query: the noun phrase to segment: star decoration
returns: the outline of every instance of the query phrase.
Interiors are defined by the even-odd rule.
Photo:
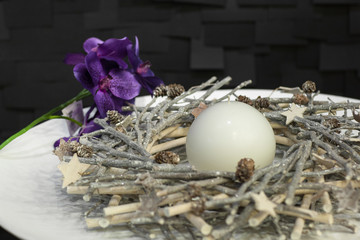
[[[191,113],[196,119],[200,114],[200,113],[206,109],[207,107],[207,105],[202,102],[200,102],[199,106],[192,111]]]
[[[276,204],[267,198],[267,197],[263,191],[262,191],[258,194],[252,193],[251,196],[255,203],[255,206],[256,210],[265,212],[272,216],[272,217],[276,217],[275,208],[278,205]]]
[[[299,117],[303,118],[303,113],[305,112],[306,108],[307,107],[298,107],[296,104],[292,103],[290,107],[287,111],[281,113],[281,115],[285,116],[286,118],[286,125],[290,124],[294,119],[295,117]]]
[[[74,154],[73,158],[71,159],[69,163],[63,161],[57,166],[60,171],[62,172],[63,176],[63,184],[62,186],[63,188],[75,182],[79,179],[80,179],[82,175],[91,165],[89,164],[84,164],[79,161],[77,154]]]

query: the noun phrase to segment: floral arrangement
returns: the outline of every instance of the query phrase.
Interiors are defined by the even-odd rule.
[[[138,38],[134,45],[128,38],[101,40],[97,38],[89,38],[83,43],[86,54],[76,53],[66,55],[65,63],[72,65],[75,77],[85,89],[72,99],[48,112],[2,144],[0,148],[38,123],[53,118],[64,118],[81,127],[74,127],[70,137],[59,140],[54,151],[60,161],[58,167],[63,175],[63,186],[68,194],[79,195],[94,206],[84,213],[86,225],[90,229],[104,229],[120,225],[133,234],[147,239],[157,237],[175,240],[178,236],[195,239],[220,239],[237,238],[242,235],[260,238],[259,229],[269,237],[298,239],[312,236],[314,232],[329,231],[356,233],[358,227],[352,222],[359,219],[360,187],[360,166],[359,127],[360,117],[357,112],[360,107],[358,102],[337,103],[332,101],[317,101],[316,84],[307,80],[301,87],[276,89],[292,93],[292,97],[250,99],[247,95],[236,95],[238,90],[251,84],[251,80],[243,82],[217,99],[208,100],[213,93],[233,80],[229,76],[219,81],[214,76],[199,86],[194,86],[186,91],[180,84],[165,85],[150,69],[151,63],[140,59]],[[280,155],[267,167],[255,169],[253,159],[241,158],[232,172],[218,171],[197,171],[187,160],[184,146],[189,129],[194,120],[205,108],[235,96],[235,101],[246,103],[261,112],[271,124]],[[142,87],[155,97],[143,107],[134,106],[134,100]],[[82,105],[78,101],[88,96],[94,96],[94,105],[83,115]],[[62,109],[66,116],[53,115]]]
[[[93,132],[101,127],[93,122],[96,117],[105,118],[108,110],[115,110],[124,115],[130,114],[132,111],[123,111],[122,107],[130,104],[134,104],[136,96],[140,94],[141,87],[152,95],[154,90],[158,86],[163,85],[163,81],[150,70],[151,64],[149,61],[142,61],[139,56],[139,42],[136,36],[134,45],[127,37],[120,39],[111,38],[104,41],[95,37],[91,37],[84,42],[83,47],[86,54],[80,53],[75,53],[67,54],[64,60],[66,64],[74,66],[73,70],[75,78],[79,81],[84,88],[77,96],[64,103],[38,118],[26,127],[6,140],[0,147],[0,150],[11,141],[25,132],[34,126],[46,120],[57,118],[63,118],[70,121],[69,130],[72,135],[78,127],[74,127],[74,124],[81,127],[77,137],[72,136],[68,138],[64,138],[65,140],[76,139],[84,133]],[[83,117],[82,104],[74,104],[78,101],[92,94],[95,103]],[[69,113],[64,116],[54,115],[57,112],[65,109]],[[55,143],[55,147],[59,145],[60,140]],[[95,110],[95,114],[91,115]]]

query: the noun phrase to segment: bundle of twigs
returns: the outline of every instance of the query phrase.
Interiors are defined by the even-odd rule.
[[[249,85],[251,81],[244,82],[219,99],[208,101],[207,98],[214,92],[231,81],[230,76],[217,82],[215,76],[201,85],[184,92],[181,86],[175,84],[158,88],[154,94],[162,99],[158,104],[155,97],[144,107],[128,106],[123,109],[133,110],[135,114],[125,117],[114,111],[109,112],[107,119],[95,119],[103,129],[83,135],[78,143],[62,142],[55,152],[64,163],[78,157],[81,163],[92,165],[87,170],[82,172],[78,180],[67,186],[67,194],[82,194],[84,201],[101,198],[101,204],[97,204],[85,214],[87,226],[91,228],[107,228],[113,225],[125,224],[136,234],[146,238],[153,238],[153,228],[161,229],[162,238],[173,239],[180,236],[187,238],[224,239],[254,229],[266,229],[267,234],[299,239],[306,230],[326,230],[356,232],[356,227],[348,220],[359,219],[358,209],[360,180],[360,150],[358,134],[360,127],[356,120],[359,103],[335,103],[331,101],[314,101],[316,94],[313,83],[308,82],[291,98],[266,98],[250,99],[245,96],[236,96],[238,101],[242,101],[252,105],[262,112],[272,125],[276,136],[278,158],[272,165],[255,171],[252,176],[242,179],[234,165],[234,172],[204,171],[197,171],[187,162],[184,146],[188,129],[194,119],[194,109],[198,110],[204,104],[208,106],[230,98],[239,89]],[[295,104],[302,107],[302,114],[289,117],[286,113]],[[192,94],[207,89],[200,97],[194,98]],[[344,111],[342,115],[335,113],[340,110]],[[306,227],[306,220],[310,222]]]

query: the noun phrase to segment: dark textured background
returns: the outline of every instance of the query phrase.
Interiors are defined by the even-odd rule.
[[[126,0],[0,0],[0,142],[47,111],[72,97],[81,90],[81,86],[73,77],[71,67],[61,62],[67,52],[82,52],[82,42],[89,37],[94,36],[104,39],[112,37],[119,38],[126,36],[133,39],[136,34],[140,40],[140,58],[152,61],[154,72],[167,83],[180,83],[187,87],[200,83],[215,75],[220,78],[228,75],[232,76],[234,85],[248,79],[254,79],[253,88],[275,88],[281,85],[291,87],[300,85],[306,80],[314,80],[322,92],[358,98],[360,89],[360,7],[359,0],[156,0],[152,1]]]

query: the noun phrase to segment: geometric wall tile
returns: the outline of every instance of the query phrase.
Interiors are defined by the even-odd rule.
[[[265,22],[256,22],[256,43],[260,44],[279,45],[304,45],[308,42],[306,40],[300,39],[293,36],[292,31],[294,27],[294,23],[290,21],[269,21]]]
[[[195,39],[191,39],[191,46],[190,63],[191,69],[198,70],[208,69],[212,69],[216,70],[225,68],[224,67],[224,52],[222,48],[216,47],[212,47],[204,46],[202,40]]]
[[[5,21],[8,27],[24,27],[45,26],[51,26],[52,22],[52,0],[40,0],[36,1],[20,0],[12,0],[4,2],[5,14]]]
[[[173,0],[176,4],[176,2],[180,3],[197,4],[211,5],[218,6],[224,6],[226,2],[226,0]]]
[[[118,2],[115,0],[100,0],[100,2],[99,11],[93,12],[89,12],[84,14],[84,23],[85,29],[104,29],[116,27],[118,23],[117,21],[118,19]]]
[[[270,0],[272,1],[266,0],[237,0],[237,1],[239,5],[256,6],[258,5],[263,6],[271,5],[281,6],[296,5],[297,1],[298,0]]]
[[[9,31],[6,25],[5,21],[4,10],[4,5],[1,1],[0,4],[0,40],[2,40],[9,39],[10,37]]]
[[[254,41],[255,29],[255,25],[252,23],[205,23],[204,26],[204,35],[205,45],[213,46],[236,47],[249,47],[253,45]]]
[[[249,21],[266,20],[267,18],[267,10],[263,8],[257,8],[241,7],[243,8],[235,9],[204,9],[201,14],[203,23],[204,22],[230,22]]]
[[[296,56],[296,64],[298,67],[307,68],[314,68],[312,69],[318,70],[319,64],[320,48],[318,43],[314,42],[310,42],[310,43],[304,46],[301,46],[297,47]]]
[[[360,52],[360,44],[344,45],[337,45],[321,44],[320,51],[320,71],[328,71],[351,70],[356,70],[359,68]]]
[[[132,41],[134,41],[136,35],[138,37],[140,49],[140,53],[143,52],[168,52],[169,48],[169,42],[170,42],[169,38],[164,35],[169,25],[167,22],[143,22],[145,23],[137,24],[133,23],[129,24],[122,24],[115,28],[113,32],[115,38],[121,38],[126,36]]]
[[[360,34],[360,7],[351,7],[350,9],[349,16],[350,34]]]
[[[180,37],[199,38],[201,33],[201,28],[202,28],[200,15],[198,13],[192,12],[181,12],[179,13],[175,13],[170,20],[169,23],[167,31],[167,35],[171,36]]]
[[[233,81],[232,80],[232,85],[239,84],[244,81],[251,79],[253,83],[252,84],[252,85],[256,84],[256,75],[255,62],[255,58],[254,54],[248,53],[243,53],[240,51],[232,50],[228,50],[226,51],[225,52],[225,73],[228,75],[232,77]]]

